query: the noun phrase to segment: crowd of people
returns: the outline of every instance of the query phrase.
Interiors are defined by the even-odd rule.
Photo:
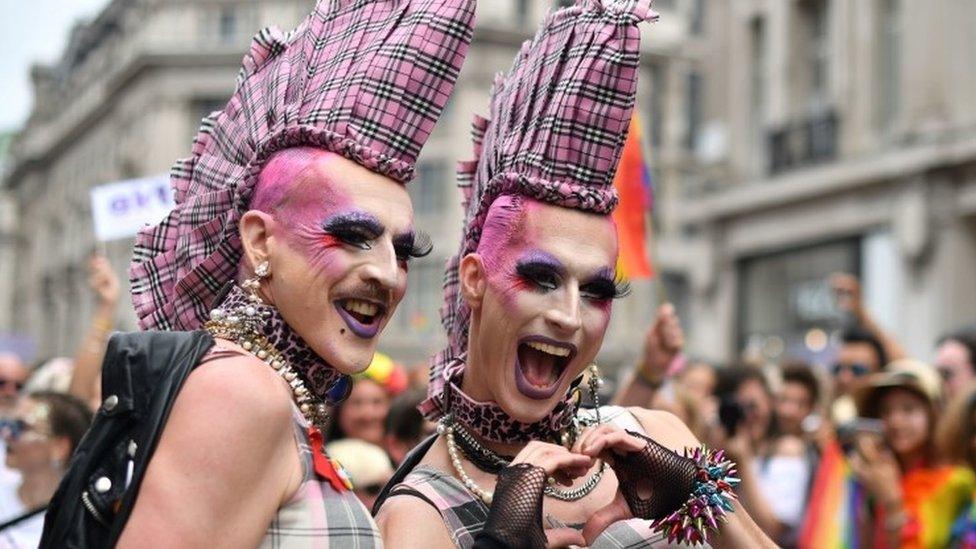
[[[849,275],[835,275],[831,281],[838,302],[848,321],[838,332],[833,361],[828,364],[811,364],[789,359],[776,364],[737,364],[720,367],[685,359],[680,352],[682,337],[671,306],[662,307],[646,341],[643,359],[615,396],[620,404],[657,406],[674,412],[693,428],[700,440],[724,449],[739,463],[742,482],[738,495],[762,529],[783,547],[974,547],[974,458],[976,454],[976,386],[976,326],[964,327],[933,342],[934,366],[908,356],[897,341],[879,327],[861,301],[858,281]]]
[[[667,410],[685,422],[700,441],[724,450],[737,461],[742,482],[737,494],[758,525],[782,547],[905,547],[976,547],[976,361],[976,327],[964,328],[940,338],[933,346],[934,366],[908,357],[895,340],[880,330],[859,301],[857,280],[847,275],[834,277],[835,291],[853,321],[838,332],[835,359],[828,365],[785,360],[778,364],[717,365],[685,357],[681,323],[670,304],[660,307],[646,335],[637,367],[622,371],[611,398],[615,404]],[[95,256],[89,263],[91,292],[96,303],[94,317],[74,357],[47,360],[30,369],[12,353],[0,354],[0,407],[3,465],[0,469],[0,547],[34,547],[40,539],[44,509],[101,401],[99,369],[118,304],[118,282],[106,258]],[[424,418],[418,408],[426,396],[424,364],[404,365],[379,352],[365,371],[353,377],[349,396],[336,408],[326,436],[328,454],[343,464],[357,497],[370,509],[409,451],[435,432],[436,424]]]
[[[178,203],[162,223],[140,231],[129,273],[140,331],[111,335],[119,305],[119,284],[106,258],[95,256],[89,267],[97,307],[74,357],[49,360],[31,370],[13,355],[0,355],[0,547],[75,546],[458,547],[470,548],[617,547],[707,543],[714,547],[976,547],[976,334],[964,329],[933,342],[936,367],[910,357],[864,308],[857,278],[839,274],[832,280],[839,307],[847,313],[832,364],[749,362],[719,365],[686,356],[681,318],[667,303],[654,312],[637,364],[606,384],[596,364],[616,300],[629,294],[617,273],[618,241],[611,214],[619,199],[612,182],[634,106],[642,24],[657,18],[648,1],[591,0],[553,12],[493,86],[489,118],[474,119],[474,159],[459,168],[465,211],[462,242],[446,268],[442,319],[449,345],[422,368],[408,368],[378,351],[380,334],[406,291],[409,261],[430,253],[430,240],[415,229],[405,183],[454,85],[472,37],[474,1],[438,0],[342,4],[322,0],[294,32],[262,31],[246,55],[232,100],[207,118],[188,157],[171,172]]]

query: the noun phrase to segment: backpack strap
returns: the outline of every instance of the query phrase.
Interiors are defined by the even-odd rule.
[[[421,442],[408,453],[391,478],[384,487],[376,499],[372,509],[372,514],[375,516],[382,505],[391,495],[391,491],[393,487],[401,483],[406,477],[420,462],[437,440],[438,436],[435,432]]]
[[[43,504],[42,506],[29,510],[0,524],[0,532],[1,532],[46,511],[48,506]]]

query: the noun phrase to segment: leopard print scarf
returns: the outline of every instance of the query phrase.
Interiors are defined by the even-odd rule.
[[[227,314],[243,310],[247,307],[254,306],[269,313],[267,320],[261,327],[261,332],[279,353],[280,352],[305,383],[310,392],[327,402],[333,403],[346,395],[342,394],[338,399],[333,389],[348,382],[347,377],[318,356],[299,335],[292,330],[275,307],[268,305],[254,303],[247,292],[238,285],[233,285],[219,306]]]
[[[526,443],[533,440],[560,443],[562,432],[570,426],[576,413],[576,407],[571,396],[580,381],[575,381],[567,397],[559,402],[547,416],[534,423],[525,423],[512,419],[496,402],[480,402],[473,399],[461,390],[462,366],[446,385],[443,394],[443,402],[452,419],[485,440],[498,443]]]

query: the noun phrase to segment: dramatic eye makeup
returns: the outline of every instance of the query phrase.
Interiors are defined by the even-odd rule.
[[[394,237],[393,242],[394,250],[399,261],[408,261],[411,259],[424,257],[430,254],[433,248],[431,237],[427,233],[420,231],[407,233]]]
[[[548,291],[556,290],[565,275],[565,269],[560,262],[551,256],[540,252],[531,252],[516,263],[515,273],[522,281],[539,290]]]
[[[558,260],[544,253],[535,252],[529,254],[515,265],[515,273],[523,282],[541,291],[553,291],[562,283],[566,270]],[[611,269],[607,269],[600,272],[580,285],[581,296],[596,301],[607,301],[624,297],[630,293],[630,285],[615,275]]]
[[[631,290],[630,284],[619,275],[608,270],[598,274],[593,278],[581,285],[580,290],[582,296],[598,301],[607,301],[625,297],[630,294]]]
[[[371,242],[384,233],[384,226],[372,215],[362,212],[349,212],[335,215],[324,222],[322,228],[329,238],[327,243],[332,244],[334,239],[344,244],[368,251],[372,246]]]

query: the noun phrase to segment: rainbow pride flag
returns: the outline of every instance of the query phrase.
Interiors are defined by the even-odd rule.
[[[853,549],[859,546],[860,539],[857,516],[865,510],[865,493],[863,488],[854,478],[842,449],[837,441],[831,441],[825,448],[811,488],[805,519],[802,525],[797,544],[800,549]]]
[[[652,278],[654,273],[647,251],[646,217],[653,207],[653,190],[650,172],[643,146],[643,133],[639,115],[635,112],[631,118],[628,135],[623,148],[614,181],[620,200],[618,205],[612,215],[617,227],[619,245],[618,270],[621,275],[628,279]]]

